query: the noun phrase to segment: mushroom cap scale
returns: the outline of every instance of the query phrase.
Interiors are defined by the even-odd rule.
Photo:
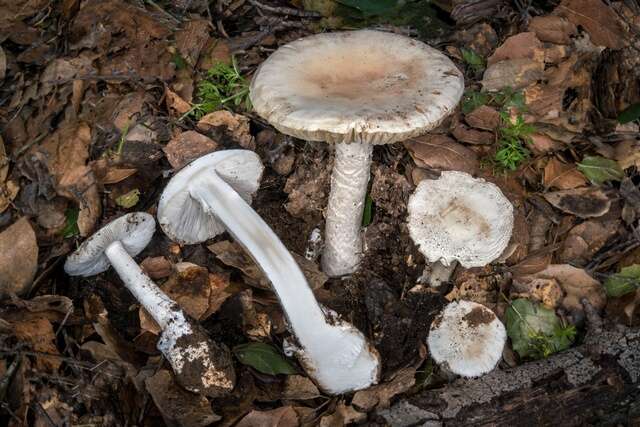
[[[477,377],[493,370],[501,358],[503,349],[507,338],[505,327],[491,310],[480,304],[469,301],[459,301],[448,304],[432,323],[427,341],[430,354],[435,361],[453,373],[465,377]]]
[[[174,241],[185,244],[193,244],[202,242],[224,232],[225,228],[216,218],[209,213],[204,211],[200,203],[191,196],[189,188],[194,185],[207,185],[207,176],[215,172],[236,191],[247,203],[251,203],[252,196],[258,189],[264,168],[258,155],[250,150],[225,150],[211,153],[201,157],[190,163],[178,172],[167,185],[161,196],[158,207],[158,220],[163,231]]]
[[[442,172],[438,180],[422,180],[410,198],[408,205],[408,226],[411,237],[425,257],[431,262],[441,261],[445,266],[456,260],[465,268],[485,266],[500,256],[509,243],[513,226],[513,207],[497,186],[482,179],[477,179],[466,173],[454,171]]]
[[[338,143],[360,142],[383,144],[401,141],[423,133],[437,126],[455,107],[463,94],[464,82],[462,74],[444,54],[417,40],[391,33],[368,30],[318,34],[295,41],[281,47],[261,64],[251,83],[250,96],[255,111],[282,132],[302,139]]]
[[[66,273],[73,276],[90,276],[98,274],[107,270],[111,264],[104,252],[112,243],[119,241],[130,256],[134,257],[146,247],[152,238],[155,231],[155,222],[152,215],[141,212],[134,212],[122,216],[106,225],[82,243],[78,249],[67,258],[64,267]]]

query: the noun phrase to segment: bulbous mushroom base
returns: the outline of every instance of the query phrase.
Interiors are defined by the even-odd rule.
[[[189,324],[187,329],[183,328],[172,328],[171,325],[164,331],[157,345],[172,367],[179,384],[191,392],[213,397],[228,395],[234,388],[236,379],[231,357],[229,350],[225,345],[216,343],[209,338],[202,328],[194,324]]]

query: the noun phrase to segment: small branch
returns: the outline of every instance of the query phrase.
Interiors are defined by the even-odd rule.
[[[307,11],[286,7],[282,7],[270,6],[262,3],[257,0],[248,0],[252,5],[262,10],[276,14],[283,15],[295,16],[303,18],[320,18],[323,16],[319,13],[314,11]]]

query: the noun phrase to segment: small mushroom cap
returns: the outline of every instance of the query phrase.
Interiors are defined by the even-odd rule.
[[[438,180],[422,180],[410,198],[408,205],[408,226],[411,237],[425,257],[431,262],[439,261],[446,265],[457,259],[464,268],[485,266],[499,257],[507,246],[511,236],[514,221],[513,206],[496,185],[462,172],[448,171],[442,173]]]
[[[465,377],[475,377],[480,376],[493,370],[501,358],[503,349],[507,338],[505,327],[491,310],[480,304],[468,301],[459,301],[448,304],[443,311],[434,320],[431,326],[427,342],[431,357],[438,363],[453,373]]]
[[[214,172],[234,189],[247,203],[251,203],[252,196],[258,189],[264,168],[259,157],[255,152],[248,150],[225,150],[211,153],[201,157],[187,165],[170,180],[161,196],[158,207],[158,220],[163,231],[174,241],[185,244],[195,244],[208,240],[225,231],[224,226],[218,221],[216,217],[205,211],[199,202],[192,197],[190,190],[198,185],[207,184],[207,180]]]
[[[464,82],[462,74],[444,54],[417,40],[391,33],[368,30],[318,34],[295,41],[281,47],[261,64],[251,83],[250,96],[255,111],[282,132],[306,140],[333,142],[365,142],[373,144],[385,144],[404,140],[423,133],[437,126],[455,107],[463,94]]]
[[[67,258],[64,267],[66,273],[73,276],[91,276],[106,271],[111,265],[104,252],[108,246],[114,242],[119,241],[127,252],[133,257],[140,253],[148,244],[152,238],[155,231],[155,222],[152,215],[142,212],[134,212],[122,216],[107,224],[82,243],[78,249]]]

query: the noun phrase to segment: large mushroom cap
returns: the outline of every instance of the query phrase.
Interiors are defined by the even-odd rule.
[[[491,310],[480,304],[468,301],[460,301],[448,304],[442,313],[437,316],[432,323],[427,341],[430,354],[437,364],[441,364],[452,373],[466,377],[477,377],[493,370],[501,358],[503,349],[507,337],[505,327]]]
[[[204,210],[201,204],[191,196],[190,189],[197,185],[207,185],[207,179],[212,173],[216,173],[228,184],[246,201],[250,203],[253,194],[258,190],[262,173],[264,168],[258,155],[251,150],[226,150],[211,153],[196,160],[187,165],[171,179],[161,196],[158,207],[158,220],[163,231],[173,240],[181,243],[190,244],[200,243],[225,231],[224,226],[213,216]]]
[[[454,109],[463,94],[464,82],[462,74],[445,55],[421,42],[404,36],[380,31],[362,30],[319,34],[295,41],[281,47],[263,62],[252,81],[250,95],[255,111],[282,132],[302,139],[331,142],[365,142],[375,144],[391,143],[424,133],[436,126]]]
[[[450,171],[442,173],[438,180],[422,180],[410,198],[408,205],[409,220],[408,224],[410,235],[426,258],[431,262],[441,261],[445,266],[456,259],[465,268],[485,266],[500,256],[508,244],[512,231],[514,218],[512,205],[496,185],[462,172]]]
[[[152,215],[142,212],[134,212],[122,216],[106,225],[82,243],[76,251],[67,258],[64,267],[67,274],[74,276],[91,276],[107,270],[111,265],[104,252],[106,248],[114,242],[119,241],[127,252],[133,257],[140,253],[148,244],[152,238],[155,231],[155,222]]]

